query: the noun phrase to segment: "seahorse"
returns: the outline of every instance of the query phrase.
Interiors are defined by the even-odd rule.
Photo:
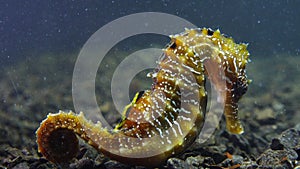
[[[176,35],[170,36],[171,40],[170,44],[164,49],[164,53],[159,61],[157,67],[149,76],[154,80],[151,89],[137,93],[132,102],[124,108],[122,120],[112,131],[105,128],[99,123],[95,124],[86,119],[83,112],[76,114],[71,111],[68,113],[61,111],[55,114],[50,113],[47,117],[40,125],[36,133],[37,135],[38,151],[49,160],[55,163],[63,163],[70,160],[75,157],[78,151],[78,141],[76,134],[99,151],[111,158],[127,164],[149,166],[157,166],[165,162],[168,158],[177,154],[183,151],[193,143],[201,130],[205,119],[207,100],[207,93],[205,85],[206,79],[209,79],[218,92],[224,103],[224,112],[227,130],[234,134],[240,134],[244,131],[238,116],[238,102],[242,96],[246,93],[249,82],[246,75],[246,71],[245,67],[249,60],[249,54],[246,43],[236,44],[233,39],[222,34],[218,30],[214,31],[206,28],[199,29],[187,29],[183,32]]]

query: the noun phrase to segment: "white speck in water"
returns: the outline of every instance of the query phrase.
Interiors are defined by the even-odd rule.
[[[46,81],[47,79],[47,77],[43,77],[43,80]]]
[[[259,24],[262,22],[259,20],[256,22]]]

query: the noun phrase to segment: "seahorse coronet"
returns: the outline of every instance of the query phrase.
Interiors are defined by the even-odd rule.
[[[232,38],[224,36],[219,30],[214,31],[208,28],[200,29],[187,29],[183,32],[175,35],[170,35],[171,43],[163,50],[164,54],[158,62],[157,68],[151,73],[147,75],[153,79],[153,83],[151,89],[142,92],[138,92],[131,103],[124,108],[122,120],[112,131],[102,127],[101,123],[95,124],[86,119],[83,112],[77,114],[71,111],[67,112],[61,111],[57,113],[49,113],[46,119],[42,121],[39,128],[36,132],[37,136],[38,150],[49,160],[55,163],[61,163],[66,162],[76,156],[74,146],[78,141],[75,134],[99,151],[112,158],[121,162],[131,164],[149,166],[157,166],[161,164],[169,158],[183,151],[192,144],[200,132],[205,119],[207,99],[207,92],[205,86],[205,79],[209,79],[224,102],[224,113],[228,131],[235,134],[240,134],[244,132],[243,128],[238,117],[238,107],[237,103],[246,92],[250,81],[247,79],[245,66],[249,61],[249,52],[246,50],[248,45],[244,43],[236,44]],[[60,149],[65,152],[60,153]]]

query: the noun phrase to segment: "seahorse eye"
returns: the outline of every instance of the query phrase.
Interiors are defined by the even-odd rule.
[[[209,28],[208,30],[207,28],[207,35],[211,36],[215,33],[214,32],[213,30]]]
[[[146,91],[139,91],[137,96],[136,101],[140,99],[143,95],[145,92]]]
[[[175,42],[171,42],[171,44],[169,44],[169,48],[171,49],[175,49],[177,46]]]

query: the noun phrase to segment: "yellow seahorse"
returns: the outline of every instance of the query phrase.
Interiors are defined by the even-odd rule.
[[[238,107],[237,103],[242,96],[247,90],[249,81],[245,74],[245,67],[248,61],[249,52],[246,50],[247,44],[236,44],[232,38],[228,38],[221,34],[219,30],[215,31],[204,28],[202,29],[191,29],[179,34],[171,36],[171,41],[164,53],[155,70],[151,75],[153,79],[152,89],[137,93],[131,104],[125,108],[122,122],[116,126],[114,130],[110,131],[102,127],[100,123],[94,124],[86,120],[83,113],[77,114],[72,112],[66,113],[61,111],[56,114],[49,114],[47,118],[41,124],[37,132],[37,141],[39,151],[49,160],[56,163],[61,163],[70,160],[76,155],[78,147],[78,141],[75,135],[76,134],[98,150],[111,158],[125,163],[148,166],[155,166],[160,164],[168,158],[181,152],[186,148],[191,145],[201,130],[205,116],[207,100],[207,93],[205,87],[205,79],[208,78],[218,91],[224,102],[224,111],[227,129],[232,133],[239,134],[243,132],[243,128],[238,118]]]

